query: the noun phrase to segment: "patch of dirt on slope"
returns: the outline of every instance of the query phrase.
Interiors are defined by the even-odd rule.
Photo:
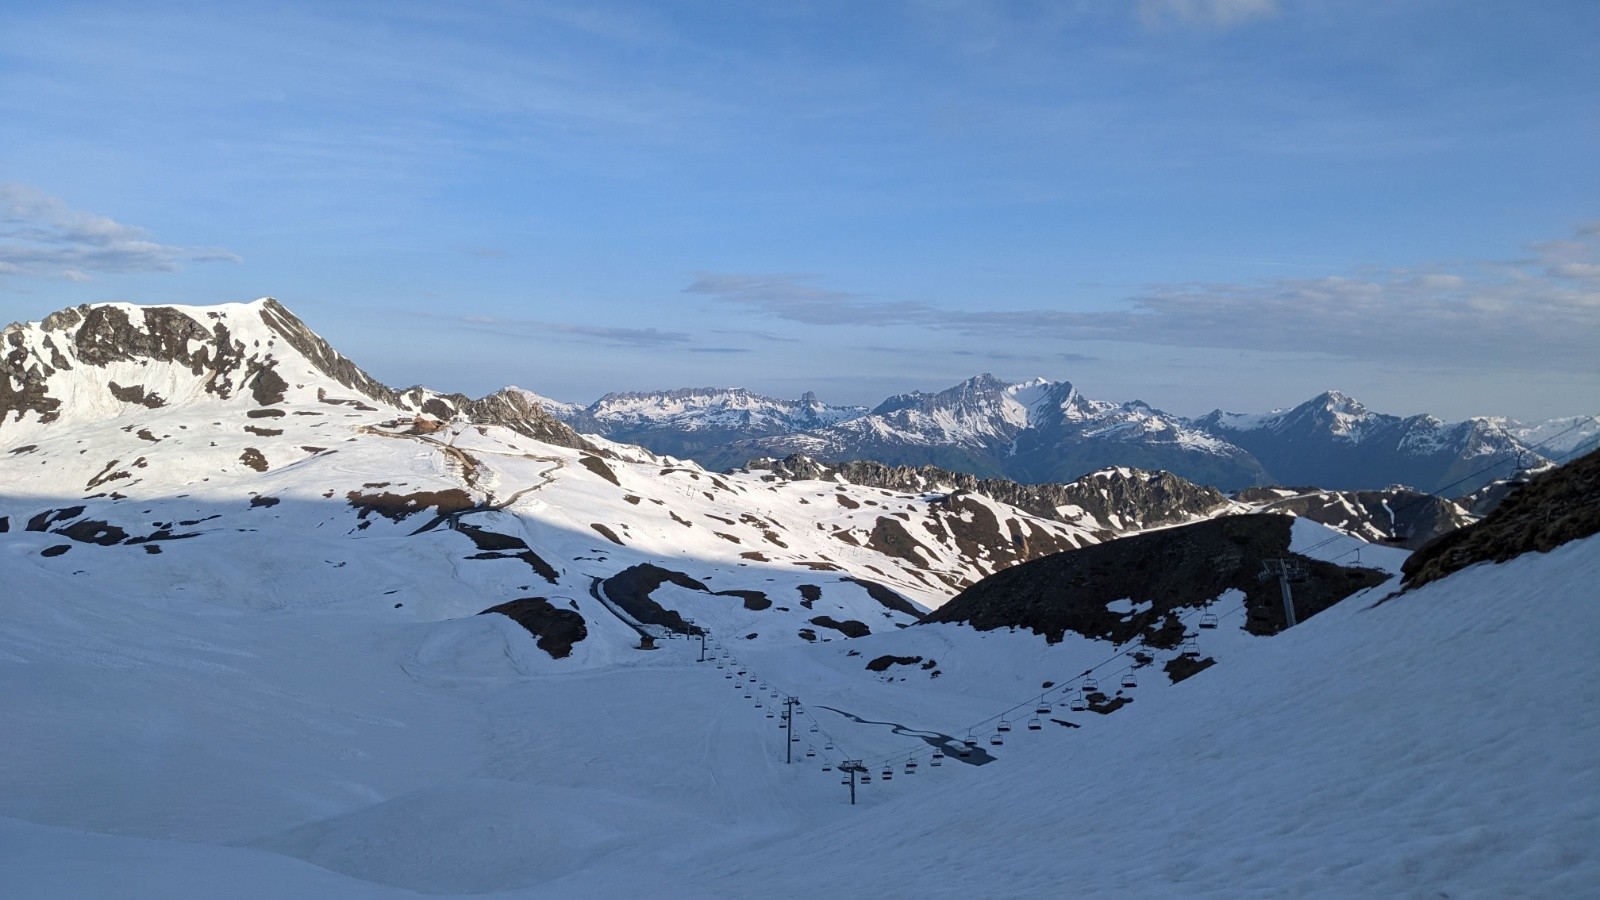
[[[496,613],[509,617],[535,636],[537,645],[555,659],[562,659],[570,656],[574,645],[587,637],[586,621],[578,612],[553,606],[546,597],[530,597],[509,601],[483,611],[480,615]]]
[[[412,515],[431,508],[437,510],[441,516],[475,507],[472,499],[463,489],[450,488],[438,491],[424,491],[407,494],[398,494],[386,491],[373,494],[351,491],[345,494],[349,505],[359,511],[359,518],[365,519],[374,512],[397,523]]]

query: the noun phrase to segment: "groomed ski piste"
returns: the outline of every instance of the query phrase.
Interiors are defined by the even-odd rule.
[[[496,426],[423,437],[384,425],[398,414],[316,395],[316,371],[288,382],[284,416],[247,417],[244,405],[196,393],[174,375],[162,409],[109,404],[84,380],[77,419],[2,431],[4,596],[0,644],[0,893],[7,897],[1216,896],[1579,896],[1600,880],[1600,652],[1592,586],[1600,572],[1600,537],[1469,569],[1386,601],[1397,581],[1360,593],[1272,638],[1248,635],[1237,595],[1183,611],[1197,653],[1216,664],[1174,685],[1161,665],[1185,648],[1154,651],[1069,635],[1057,645],[1029,632],[912,624],[860,583],[884,584],[926,606],[949,596],[926,572],[973,579],[998,566],[942,550],[932,537],[902,557],[859,546],[889,509],[921,523],[933,498],[816,482],[769,484],[598,443],[611,457],[541,443]],[[644,562],[684,572],[707,589],[666,582],[649,596],[710,630],[710,640],[662,637],[652,652],[594,584]],[[430,508],[391,521],[347,494],[432,494],[468,487],[478,526],[525,542],[554,576],[437,523]],[[582,615],[589,633],[558,657],[508,617],[475,613],[516,596],[541,596]],[[1396,572],[1405,553],[1297,520],[1292,551]],[[1107,714],[1072,708],[1092,677],[1101,695],[1132,701]],[[809,624],[819,613],[872,626],[859,638]],[[855,805],[838,766],[859,759]],[[1059,523],[1036,522],[1071,543],[1089,540]],[[989,503],[991,516],[1024,522],[1022,513]],[[266,470],[239,458],[256,447]],[[731,591],[764,591],[770,606]]]

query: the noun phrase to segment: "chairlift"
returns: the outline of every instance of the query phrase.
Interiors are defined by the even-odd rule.
[[[883,770],[880,777],[884,781],[892,780],[893,774],[893,769],[886,766]]]
[[[828,741],[825,745],[824,750],[829,751],[835,750],[834,742]]]
[[[1195,658],[1199,656],[1199,650],[1197,642],[1194,637],[1189,637],[1184,640],[1181,650],[1181,656],[1188,658]]]
[[[1072,698],[1068,707],[1073,711],[1079,712],[1087,710],[1087,702],[1080,692],[1080,695]]]
[[[1031,731],[1037,731],[1042,729],[1042,724],[1040,718],[1031,718],[1027,724],[1027,729]]]
[[[1510,486],[1517,487],[1525,485],[1531,481],[1530,471],[1532,467],[1530,463],[1525,462],[1526,451],[1519,451],[1516,460],[1516,470],[1507,482]]]
[[[1000,734],[996,733],[990,738],[990,744],[996,746],[1001,746],[1004,742]]]
[[[1137,681],[1135,675],[1131,669],[1123,675],[1121,679],[1121,686],[1124,688],[1133,688],[1137,687]]]
[[[997,732],[1008,732],[1011,730],[1011,726],[1006,720],[1001,719],[997,727]]]
[[[866,784],[870,784],[872,780],[870,773],[863,772],[860,777],[859,783],[864,785]],[[848,779],[844,783],[849,784]]]
[[[1209,613],[1204,613],[1199,620],[1198,627],[1202,629],[1214,629],[1218,627],[1218,618],[1215,614]]]
[[[832,772],[832,767],[830,763],[825,762],[822,768],[822,772]]]
[[[1082,689],[1085,693],[1093,693],[1098,691],[1098,683],[1096,678],[1088,677],[1083,680]]]
[[[904,769],[904,774],[908,775],[915,774],[917,767],[917,763],[913,760],[908,760]]]
[[[808,749],[804,755],[808,758],[814,758],[816,755],[815,751]]]
[[[819,727],[815,724],[810,726],[809,731],[813,733],[819,732]]]
[[[1048,704],[1041,702],[1036,709],[1036,715],[1041,716],[1045,716],[1050,715],[1052,711],[1052,707]]]
[[[930,760],[929,765],[932,767],[942,767],[943,754],[935,753]]]

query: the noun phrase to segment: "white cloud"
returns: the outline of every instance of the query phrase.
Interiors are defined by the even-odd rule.
[[[222,249],[161,244],[150,239],[147,230],[122,224],[107,217],[71,209],[64,202],[25,184],[0,183],[0,274],[87,281],[96,273],[176,271],[182,262],[241,261],[237,255]]]

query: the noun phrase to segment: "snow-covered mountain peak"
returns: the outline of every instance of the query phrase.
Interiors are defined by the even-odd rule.
[[[862,408],[826,406],[810,391],[798,400],[783,400],[762,395],[743,388],[722,388],[705,387],[657,391],[609,393],[585,410],[590,418],[610,429],[669,426],[685,430],[746,429],[769,432],[815,428],[856,417],[865,412]]]

